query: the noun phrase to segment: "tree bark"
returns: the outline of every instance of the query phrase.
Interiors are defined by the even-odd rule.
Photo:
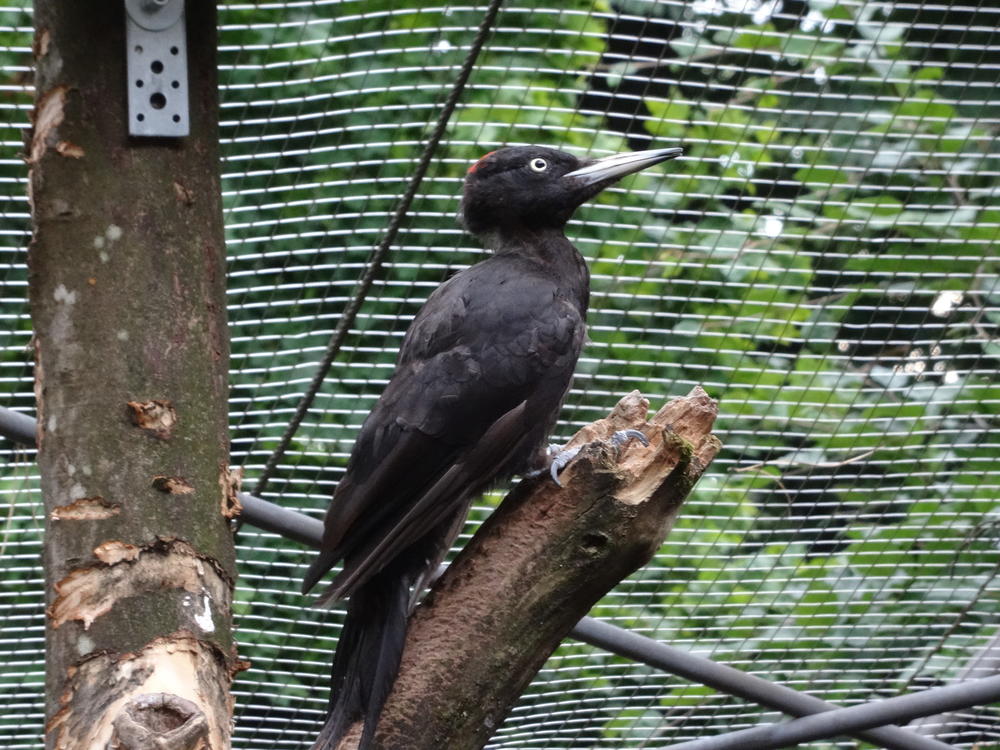
[[[228,466],[227,408],[228,347],[225,304],[225,264],[218,170],[215,4],[188,4],[191,135],[183,139],[130,139],[127,134],[124,3],[83,3],[41,0],[35,3],[36,106],[28,153],[34,236],[29,250],[30,292],[35,335],[39,459],[46,512],[45,562],[47,594],[47,749],[102,748],[228,748],[232,707],[229,689],[235,661],[230,609],[235,571],[230,523],[236,491]]]
[[[376,747],[386,750],[463,750],[483,747],[540,667],[583,615],[619,581],[650,560],[662,543],[685,497],[719,450],[720,443],[711,433],[718,406],[698,387],[688,396],[668,403],[647,423],[648,402],[635,392],[623,398],[608,417],[581,430],[567,446],[583,448],[561,475],[562,488],[546,477],[522,481],[491,516],[436,585],[411,620],[399,676],[384,709],[376,736]],[[608,442],[613,432],[625,429],[641,429],[651,442],[647,448],[634,441],[619,451]],[[356,746],[356,733],[342,744],[343,749]]]

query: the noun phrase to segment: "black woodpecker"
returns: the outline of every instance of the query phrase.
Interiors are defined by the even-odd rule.
[[[468,169],[462,201],[462,223],[494,254],[444,282],[428,299],[404,336],[394,374],[364,424],[326,515],[322,549],[304,577],[303,592],[309,591],[326,572],[342,561],[343,567],[318,601],[323,605],[349,596],[346,618],[333,663],[329,716],[312,750],[333,750],[354,721],[365,721],[360,750],[370,747],[377,721],[398,669],[410,611],[415,600],[461,528],[472,500],[493,484],[517,474],[544,469],[548,462],[547,439],[567,393],[584,339],[590,276],[583,258],[564,235],[564,226],[576,208],[625,175],[681,155],[679,148],[634,152],[589,161],[545,147],[508,147],[486,154]]]

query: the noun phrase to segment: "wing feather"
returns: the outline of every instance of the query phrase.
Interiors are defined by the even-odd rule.
[[[449,280],[434,292],[405,335],[395,373],[361,430],[345,474],[326,514],[323,548],[305,576],[305,591],[342,559],[344,566],[323,599],[349,595],[396,555],[449,521],[489,484],[523,469],[531,456],[540,450],[556,417],[584,337],[584,325],[578,305],[560,295],[558,285],[547,275],[525,268],[518,259],[496,255]]]
[[[492,464],[503,461],[516,451],[518,445],[525,437],[524,423],[526,402],[522,402],[494,423],[477,446],[465,455],[461,461],[454,463],[382,537],[374,539],[333,581],[322,597],[323,602],[335,600],[346,596],[373,576],[402,549],[407,548],[450,518],[482,488],[483,478]]]

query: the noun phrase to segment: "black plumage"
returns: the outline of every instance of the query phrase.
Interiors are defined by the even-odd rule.
[[[369,746],[378,717],[398,669],[411,604],[457,535],[472,500],[495,482],[528,470],[543,468],[547,462],[546,441],[567,392],[584,339],[589,290],[587,264],[562,232],[574,209],[622,176],[681,154],[679,149],[662,149],[586,161],[547,147],[509,147],[486,155],[468,169],[462,201],[463,225],[495,252],[492,256],[449,279],[430,296],[404,337],[394,375],[363,426],[326,516],[323,547],[305,576],[304,592],[340,561],[344,566],[321,597],[321,604],[349,596],[347,616],[333,664],[330,714],[313,750],[332,750],[355,720],[366,721],[360,750]]]

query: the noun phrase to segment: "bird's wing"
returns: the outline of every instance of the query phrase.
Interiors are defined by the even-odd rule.
[[[362,428],[347,469],[326,515],[323,548],[304,579],[306,591],[341,558],[346,564],[329,593],[334,598],[348,595],[397,554],[461,511],[472,497],[501,475],[514,473],[536,445],[543,442],[568,384],[583,336],[581,313],[559,296],[553,282],[518,271],[507,275],[501,264],[487,261],[452,279],[434,293],[408,330],[394,376]]]
[[[321,604],[342,598],[381,569],[403,549],[407,548],[450,519],[456,511],[456,505],[462,506],[474,490],[480,488],[491,467],[511,455],[524,437],[525,401],[495,422],[479,442],[437,480],[383,536],[369,536],[364,549],[352,554],[350,563],[332,582],[321,598]]]

